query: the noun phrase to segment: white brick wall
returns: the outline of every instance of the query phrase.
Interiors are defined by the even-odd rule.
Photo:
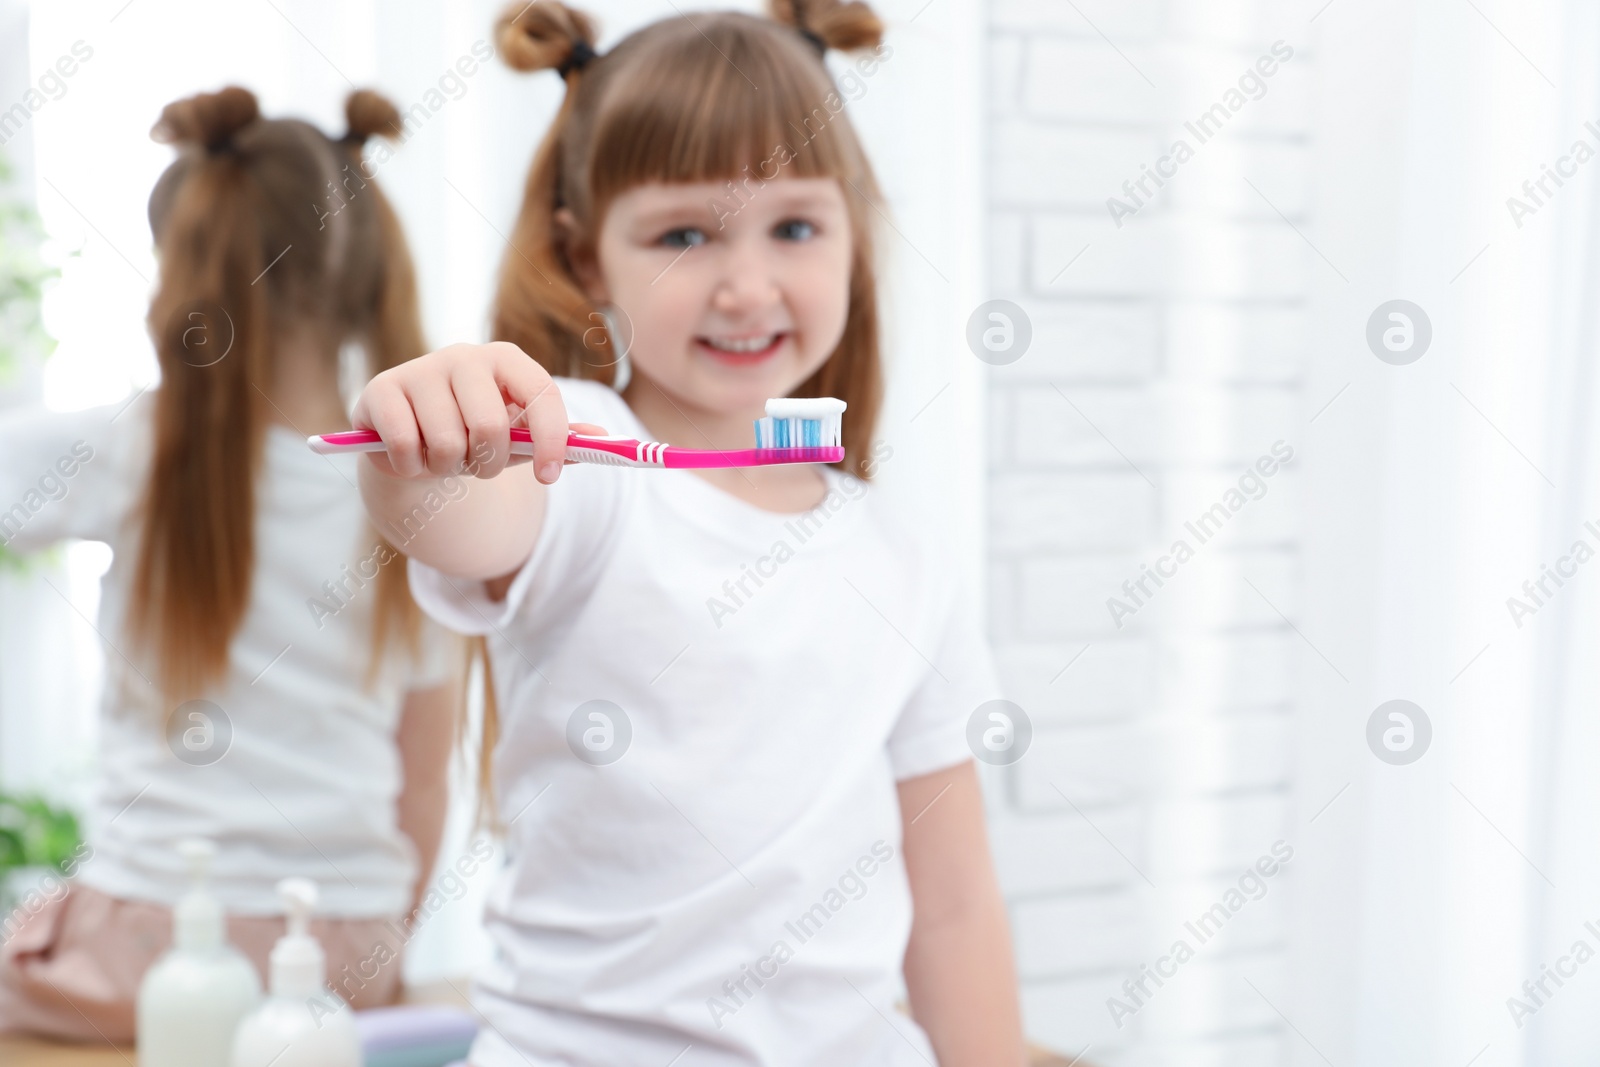
[[[1310,272],[1324,270],[1280,212],[1302,229],[1311,205],[1307,92],[1312,68],[1302,21],[1261,0],[992,0],[989,9],[988,240],[990,296],[1020,303],[1034,327],[1027,355],[990,373],[990,629],[1008,693],[1033,719],[1034,745],[1020,764],[988,774],[993,842],[1014,928],[1027,1027],[1032,1038],[1100,1065],[1286,1064],[1291,1036],[1273,1007],[1284,994],[1289,864],[1119,1030],[1106,1001],[1155,959],[1289,830],[1291,657],[1299,567],[1299,473],[1290,462],[1119,630],[1105,604],[1186,531],[1277,440],[1298,448],[1306,431],[1299,397],[1304,301]],[[1185,133],[1182,123],[1202,113],[1281,37],[1295,56],[1120,229],[1105,204]]]

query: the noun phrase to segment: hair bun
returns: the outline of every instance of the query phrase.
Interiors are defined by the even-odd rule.
[[[845,51],[877,47],[881,42],[884,30],[883,23],[867,4],[858,0],[770,0],[772,17],[779,22],[815,36],[830,49]]]
[[[167,104],[151,131],[152,138],[160,143],[177,144],[198,144],[212,150],[225,146],[239,130],[259,118],[258,101],[253,93],[241,87],[229,86],[215,93],[202,93]]]
[[[565,75],[593,56],[597,36],[595,24],[589,16],[556,0],[513,0],[502,12],[494,26],[499,53],[508,66],[523,73],[553,68]]]
[[[345,109],[348,131],[344,139],[346,143],[358,145],[363,144],[372,136],[377,135],[393,140],[398,139],[402,131],[401,117],[395,105],[374,90],[362,89],[351,93],[346,100]]]

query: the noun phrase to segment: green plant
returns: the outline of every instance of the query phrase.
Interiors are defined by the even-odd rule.
[[[46,234],[41,220],[31,204],[16,194],[13,168],[0,153],[0,386],[8,383],[27,362],[46,359],[55,349],[55,341],[44,329],[42,317],[42,297],[47,284],[59,277],[59,271],[40,256]],[[0,544],[0,573],[26,570],[26,561]]]
[[[42,221],[31,204],[17,195],[13,181],[13,169],[4,156],[0,154],[0,382],[12,377],[26,360],[47,358],[54,349],[55,341],[44,329],[41,310],[42,297],[46,284],[59,277],[59,271],[41,257],[41,248],[46,236]]]
[[[23,867],[48,867],[62,872],[79,845],[81,838],[77,817],[71,810],[54,806],[40,796],[23,796],[0,792],[0,882],[11,869]]]

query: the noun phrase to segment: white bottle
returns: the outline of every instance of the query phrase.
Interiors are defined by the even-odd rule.
[[[325,954],[317,941],[307,933],[308,921],[317,899],[316,886],[307,879],[289,878],[277,884],[288,918],[288,931],[275,945],[270,956],[269,997],[237,1027],[230,1067],[363,1067],[360,1042],[352,1011],[325,983]]]
[[[261,984],[252,963],[225,941],[225,917],[219,902],[208,893],[207,884],[216,849],[210,841],[189,838],[178,845],[187,865],[192,888],[179,901],[173,911],[174,946],[146,972],[139,989],[137,1004],[137,1051],[141,1067],[227,1067],[237,1023],[261,1001]]]

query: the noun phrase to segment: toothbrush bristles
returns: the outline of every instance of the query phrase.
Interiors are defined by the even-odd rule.
[[[776,419],[769,417],[755,421],[755,448],[839,447],[842,442],[842,432],[841,419],[837,417],[821,420],[809,419]]]
[[[842,443],[842,416],[846,403],[833,398],[786,398],[767,401],[767,417],[755,421],[755,447],[760,448],[797,448],[840,447]]]

